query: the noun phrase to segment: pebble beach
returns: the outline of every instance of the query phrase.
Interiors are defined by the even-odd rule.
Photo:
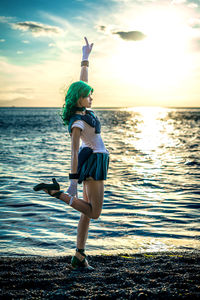
[[[88,256],[88,260],[95,270],[91,272],[82,272],[72,271],[69,267],[71,256],[53,257],[27,257],[23,256],[15,257],[1,257],[0,262],[1,266],[0,273],[1,282],[0,299],[101,299],[186,299],[200,299],[200,252],[185,252],[145,253],[129,255],[123,254],[114,256],[110,255],[92,256]]]

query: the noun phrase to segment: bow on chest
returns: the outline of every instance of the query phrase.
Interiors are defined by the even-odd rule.
[[[100,133],[101,131],[101,127],[100,122],[98,118],[89,113],[87,114],[83,116],[82,115],[82,120],[83,120],[92,127],[95,128],[95,133]]]

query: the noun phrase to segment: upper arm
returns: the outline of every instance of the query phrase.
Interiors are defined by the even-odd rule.
[[[81,120],[77,120],[72,124],[71,129],[76,128],[80,128],[78,129],[84,130],[84,122]]]
[[[72,142],[71,146],[72,152],[78,152],[80,143],[81,129],[77,127],[75,127],[72,129],[71,140],[71,144]]]
[[[74,153],[78,152],[80,143],[81,131],[84,130],[84,122],[82,120],[78,120],[73,123],[71,129],[72,127],[72,135],[71,133],[72,143],[71,148],[73,153]]]

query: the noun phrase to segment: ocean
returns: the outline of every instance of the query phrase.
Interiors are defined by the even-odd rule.
[[[200,216],[200,108],[179,108],[135,107],[133,108],[94,109],[102,123],[102,136],[105,144],[110,153],[110,162],[108,178],[105,184],[105,195],[102,213],[99,219],[91,221],[86,248],[87,254],[107,254],[153,252],[187,250],[200,250],[199,226]],[[0,254],[9,256],[26,255],[56,256],[73,254],[76,246],[76,234],[80,213],[59,200],[51,197],[43,192],[33,192],[33,186],[41,182],[51,183],[51,178],[55,177],[60,184],[62,190],[66,190],[69,184],[68,175],[70,171],[70,137],[59,115],[60,108],[19,108],[15,107],[7,108],[1,107],[0,112],[0,131],[1,137],[0,160],[1,174],[0,197]],[[79,185],[79,197],[82,197],[82,185]]]

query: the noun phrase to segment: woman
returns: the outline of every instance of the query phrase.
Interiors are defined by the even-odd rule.
[[[67,92],[62,113],[62,117],[64,125],[68,125],[68,129],[71,137],[71,172],[69,175],[70,185],[66,193],[60,191],[60,187],[55,178],[52,179],[53,184],[40,183],[34,187],[35,191],[43,190],[50,195],[63,201],[81,213],[77,231],[77,246],[75,254],[72,258],[71,265],[72,269],[81,269],[93,270],[94,268],[89,265],[85,253],[85,246],[88,234],[90,219],[96,219],[100,216],[102,208],[104,195],[104,180],[106,180],[109,162],[109,153],[105,147],[100,134],[101,130],[100,121],[90,109],[92,104],[92,95],[93,89],[87,84],[88,80],[89,54],[92,52],[93,42],[90,46],[86,37],[85,38],[86,45],[82,47],[83,56],[81,63],[80,81],[72,83]],[[83,199],[78,199],[77,188],[77,184],[83,183]],[[80,141],[82,139],[82,145],[79,149]]]

